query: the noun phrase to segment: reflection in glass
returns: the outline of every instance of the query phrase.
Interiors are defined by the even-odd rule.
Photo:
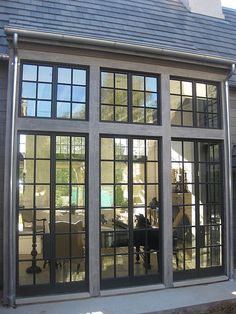
[[[23,67],[23,80],[32,81],[36,81],[37,77],[37,66],[33,65],[24,64]]]

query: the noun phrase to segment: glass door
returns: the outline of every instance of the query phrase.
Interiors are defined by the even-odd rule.
[[[173,215],[173,261],[174,279],[180,279],[214,275],[223,273],[223,220],[224,216],[223,195],[223,178],[221,144],[216,142],[200,141],[184,141],[176,140],[172,142],[172,193]]]
[[[35,134],[20,134],[19,136],[18,159],[18,190],[17,215],[18,219],[17,234],[17,284],[19,294],[44,293],[49,288],[51,292],[60,291],[66,292],[74,288],[79,289],[85,289],[87,280],[86,257],[87,244],[86,239],[86,213],[86,140],[84,136],[74,136]]]
[[[101,172],[100,179],[101,185],[100,189],[101,237],[101,275],[102,287],[121,286],[136,284],[145,284],[151,281],[156,282],[160,279],[161,259],[160,241],[161,233],[161,223],[159,193],[159,170],[158,141],[157,139],[117,137],[101,137]]]

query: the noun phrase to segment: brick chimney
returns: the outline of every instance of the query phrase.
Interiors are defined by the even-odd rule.
[[[182,2],[185,6],[190,12],[200,14],[209,16],[217,18],[224,19],[225,18],[222,9],[221,0],[181,0]]]

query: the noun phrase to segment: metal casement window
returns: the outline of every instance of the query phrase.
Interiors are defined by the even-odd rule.
[[[88,231],[87,210],[88,206],[87,189],[87,137],[82,134],[60,134],[21,132],[18,137],[18,153],[17,206],[16,216],[17,220],[17,272],[17,291],[19,295],[29,295],[46,291],[60,292],[64,290],[67,284],[67,291],[83,291],[87,289],[88,273]]]
[[[133,123],[144,124],[152,124],[156,125],[160,124],[160,91],[159,76],[157,75],[146,73],[139,73],[105,69],[101,69],[100,98],[100,120],[107,122]]]
[[[100,141],[101,148],[100,157],[100,229],[101,283],[104,288],[160,282],[162,265],[161,264],[161,231],[162,225],[161,220],[160,173],[159,140],[156,138],[128,136],[101,136]],[[156,204],[152,204],[155,197]],[[142,225],[139,219],[142,219]]]
[[[88,120],[88,81],[88,68],[83,66],[74,66],[35,63],[27,63],[23,62],[21,66],[20,87],[19,110],[19,116],[23,117],[38,118],[60,119],[83,120]]]
[[[213,82],[194,80],[175,77],[172,77],[170,81],[170,94],[171,116],[171,122],[172,126],[192,127],[213,129],[217,129],[221,128],[220,88],[220,84]]]
[[[222,143],[218,141],[200,140],[202,141],[187,139],[185,140],[172,140],[172,192],[173,214],[173,236],[174,240],[173,253],[177,258],[173,263],[174,275],[174,279],[193,278],[203,275],[205,276],[222,274],[224,265],[223,251],[224,243],[224,212],[223,191],[224,187],[223,180],[222,147]]]

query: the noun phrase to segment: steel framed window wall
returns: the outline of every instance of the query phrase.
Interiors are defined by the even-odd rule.
[[[222,142],[220,141],[185,139],[172,139],[172,143],[179,143],[182,147],[181,149],[182,153],[180,161],[172,161],[172,165],[177,164],[181,164],[181,175],[184,179],[185,165],[192,164],[193,169],[193,182],[187,182],[183,179],[180,184],[172,181],[173,190],[178,185],[178,195],[182,195],[181,202],[173,203],[173,211],[175,206],[183,208],[183,219],[186,212],[186,208],[190,207],[194,215],[191,221],[184,221],[180,226],[173,226],[173,232],[181,231],[183,243],[179,245],[174,246],[174,254],[183,253],[183,262],[174,270],[174,280],[180,280],[186,278],[195,278],[201,276],[212,276],[222,274],[225,266],[224,251],[224,228],[223,177],[224,173],[223,168],[223,159],[222,161],[223,149]],[[192,194],[195,199],[194,203],[185,202],[186,191],[191,184],[192,188]],[[195,258],[191,267],[186,267],[185,256],[191,250]],[[193,145],[192,154],[192,160],[187,160],[184,152],[186,145]],[[187,230],[191,230],[191,241],[186,240],[188,235]]]
[[[64,64],[42,63],[31,63],[23,61],[21,65],[20,82],[20,86],[19,109],[18,113],[20,117],[55,119],[78,120],[88,120],[89,88],[89,71],[87,66],[71,66]]]
[[[20,295],[32,295],[46,291],[60,292],[67,291],[86,291],[88,283],[88,202],[88,191],[87,187],[88,181],[87,167],[88,161],[88,143],[87,136],[83,134],[69,134],[46,132],[23,132],[21,131],[18,136],[18,167],[17,208],[16,216],[18,222],[16,226],[17,244],[16,261],[17,259],[17,293]],[[20,190],[25,186],[33,186],[32,199],[32,204],[20,206]],[[69,198],[67,206],[60,205],[57,201],[57,186],[67,185]],[[48,186],[48,194],[47,204],[37,205],[37,185],[39,185]],[[33,141],[32,154],[24,156],[21,152],[23,143],[19,142],[22,135],[29,138]],[[65,162],[69,165],[66,179],[67,183],[58,181],[58,171],[57,162]],[[27,254],[30,258],[20,257],[20,240],[31,237],[33,246],[28,249]],[[83,228],[79,230],[72,229],[72,224],[76,223],[72,219],[72,215],[78,210],[83,213]],[[84,163],[83,178],[78,181],[73,175],[72,171],[73,163]],[[73,198],[73,187],[80,185],[84,187],[82,195],[83,199],[83,204],[78,201],[76,205]],[[79,264],[78,260],[83,263],[85,276],[78,279],[72,277],[72,273]],[[63,281],[58,277],[57,272],[64,269],[65,261],[69,270],[69,280]],[[60,242],[60,238],[66,238],[68,245],[62,248],[65,254],[57,252],[56,240]],[[85,249],[77,253],[73,249],[73,245],[77,240],[78,235],[81,239]],[[45,148],[45,139],[50,140],[47,146],[47,157],[43,156],[42,150],[37,145],[37,141],[41,138],[41,144]],[[29,179],[23,174],[27,172],[26,162],[31,162],[33,177]],[[50,165],[48,169],[43,169],[44,175],[40,174],[41,169],[37,165],[38,161],[48,162]],[[68,216],[66,221],[60,221],[57,217],[57,211],[63,210]],[[57,222],[67,222],[69,227],[65,230],[61,230],[57,228]],[[37,177],[43,177],[46,173],[49,181],[46,183],[37,182]],[[40,254],[37,253],[37,246],[42,240],[42,249]],[[40,267],[46,275],[40,276],[41,271],[37,272],[35,266]],[[24,223],[31,225],[29,232],[25,231]],[[35,269],[31,272],[27,273],[25,268],[31,266]],[[37,227],[38,223],[43,223],[41,230],[37,231]],[[24,276],[32,277],[32,281],[25,281]],[[30,213],[26,216],[31,216],[29,220],[25,220],[25,213]],[[61,138],[68,140],[65,146],[62,142]],[[79,140],[79,149],[77,140]],[[19,278],[23,277],[23,281]]]
[[[100,121],[107,122],[128,123],[141,124],[160,125],[161,121],[160,98],[160,79],[159,75],[150,74],[148,73],[123,71],[107,69],[101,69],[100,80]],[[126,83],[119,86],[117,78],[122,76]],[[123,96],[117,97],[118,93],[123,93]],[[121,110],[124,110],[124,115],[122,118],[122,114]],[[105,75],[107,75],[107,80],[106,82]],[[106,91],[108,95],[105,94]]]
[[[221,99],[220,84],[212,81],[197,80],[175,77],[171,77],[170,80],[171,113],[171,122],[172,126],[190,127],[214,129],[219,129],[222,127],[221,106]]]

